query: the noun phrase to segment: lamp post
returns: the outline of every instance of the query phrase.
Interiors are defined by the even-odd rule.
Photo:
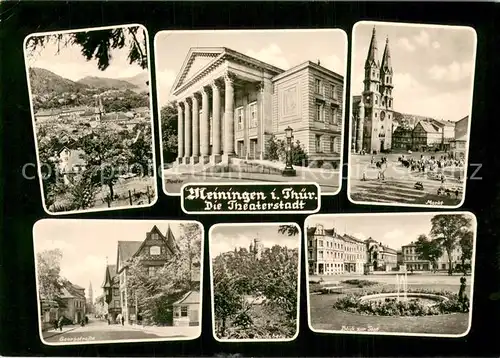
[[[292,163],[292,147],[293,133],[293,129],[289,126],[285,129],[286,139],[286,160],[285,167],[282,172],[282,175],[285,176],[291,177],[292,176],[296,176],[296,170],[293,168]]]

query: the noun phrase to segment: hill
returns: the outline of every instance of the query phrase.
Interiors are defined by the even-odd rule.
[[[124,89],[136,90],[138,86],[134,84],[121,79],[116,79],[100,77],[91,76],[87,76],[77,81],[77,83],[85,85],[90,87],[102,89],[113,89],[126,90]]]
[[[58,75],[46,69],[38,68],[33,67],[29,69],[29,74],[31,89],[32,93],[36,95],[52,93],[59,94],[66,92],[76,92],[82,89],[88,88],[87,84],[82,83],[78,83],[65,78]]]
[[[145,92],[143,91],[149,92],[149,87],[148,83],[149,79],[149,75],[147,71],[144,71],[137,75],[132,77],[126,78],[121,78],[121,80],[128,82],[135,85],[137,89],[134,89],[134,91],[139,92]]]

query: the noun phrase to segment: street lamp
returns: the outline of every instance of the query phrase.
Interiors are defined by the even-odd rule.
[[[285,167],[282,172],[282,176],[287,176],[289,177],[296,176],[296,170],[293,168],[292,163],[292,147],[293,133],[293,129],[289,126],[285,129],[286,139],[286,160]]]

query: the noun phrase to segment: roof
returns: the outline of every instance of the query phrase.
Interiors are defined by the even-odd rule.
[[[351,240],[355,241],[359,243],[364,243],[363,240],[357,238],[351,235],[345,234],[344,233],[344,237],[345,237]]]
[[[121,267],[120,263],[122,263],[132,258],[142,245],[144,241],[118,241],[118,260],[120,260],[117,266]]]
[[[435,133],[439,132],[439,128],[436,126],[426,121],[422,120],[420,121],[419,121],[415,127],[419,125],[423,128],[425,132],[430,133]]]
[[[103,288],[108,288],[113,285],[113,280],[116,276],[116,265],[107,265],[106,268],[105,273],[105,277],[102,285],[100,286]]]
[[[386,71],[392,71],[391,57],[390,53],[389,44],[389,40],[387,37],[385,47],[382,59],[381,68],[385,70]]]
[[[272,81],[274,82],[290,75],[297,72],[307,68],[311,68],[324,74],[330,77],[336,78],[338,80],[343,81],[345,77],[325,67],[311,61],[305,61],[300,64],[289,69],[273,77]]]
[[[374,65],[378,67],[379,63],[378,58],[378,49],[376,37],[376,31],[375,27],[373,27],[371,40],[370,41],[369,47],[366,60],[365,63],[365,68]]]
[[[199,304],[200,302],[200,292],[198,291],[189,291],[189,292],[185,294],[182,298],[177,301],[173,303],[173,305],[188,304]]]

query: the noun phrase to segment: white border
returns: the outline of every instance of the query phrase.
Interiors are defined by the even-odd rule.
[[[275,222],[271,223],[234,223],[214,224],[209,230],[208,241],[209,239],[209,257],[210,281],[211,299],[212,321],[212,333],[213,337],[217,342],[226,343],[232,343],[236,342],[241,343],[284,342],[294,341],[298,337],[300,329],[300,316],[301,270],[302,262],[301,258],[302,242],[301,238],[302,234],[302,229],[297,223],[291,222]],[[212,253],[210,246],[212,239],[212,231],[219,227],[234,226],[239,227],[267,226],[279,228],[280,225],[293,225],[297,227],[298,231],[297,240],[299,241],[298,252],[298,265],[297,288],[297,307],[296,330],[295,334],[291,338],[271,339],[221,339],[216,336],[215,321],[215,310],[214,295]],[[281,235],[277,231],[277,235]]]
[[[471,212],[465,211],[447,212],[424,212],[374,213],[352,214],[321,214],[311,215],[306,218],[304,223],[305,229],[304,241],[306,246],[305,261],[307,265],[306,272],[306,287],[307,301],[308,323],[310,330],[316,333],[359,335],[403,336],[418,337],[453,338],[460,338],[468,335],[472,325],[472,319],[475,276],[476,255],[477,237],[477,217]],[[313,326],[311,320],[309,278],[308,252],[307,245],[307,223],[310,218],[314,218],[323,217],[333,219],[340,217],[358,217],[360,221],[367,216],[375,217],[378,216],[427,216],[430,218],[435,215],[459,215],[459,214],[471,216],[473,224],[473,249],[471,261],[470,304],[468,315],[468,326],[465,332],[461,334],[438,334],[416,333],[394,332],[383,332],[351,331],[316,329]]]
[[[36,286],[37,298],[37,308],[38,318],[37,316],[39,336],[42,343],[48,346],[66,346],[81,345],[104,344],[131,343],[135,343],[139,342],[143,343],[173,341],[191,341],[200,338],[202,333],[203,305],[203,290],[204,260],[205,230],[202,223],[194,220],[132,220],[124,219],[120,220],[108,219],[60,219],[51,218],[38,220],[33,227],[33,242]],[[65,220],[67,223],[79,221],[107,223],[115,225],[119,225],[121,222],[134,223],[149,223],[152,225],[156,225],[160,223],[178,224],[189,223],[195,223],[199,225],[201,229],[201,249],[200,272],[200,291],[199,314],[199,332],[196,336],[184,337],[146,338],[140,339],[123,339],[95,341],[79,341],[63,343],[53,342],[46,342],[43,337],[43,333],[40,318],[42,313],[41,306],[41,302],[39,298],[39,287],[37,267],[36,232],[36,225],[43,222],[49,222],[61,223],[61,220]]]
[[[162,59],[158,57],[157,46],[158,37],[164,34],[200,33],[209,33],[215,35],[222,33],[238,33],[242,32],[249,33],[278,32],[289,32],[293,34],[295,32],[309,32],[313,33],[320,32],[340,32],[344,35],[345,51],[344,66],[343,85],[342,108],[342,113],[340,127],[341,146],[339,168],[339,183],[338,188],[335,192],[321,193],[321,195],[328,196],[334,196],[339,194],[342,188],[344,157],[344,142],[346,118],[346,105],[347,93],[346,89],[348,73],[347,74],[348,52],[348,39],[347,32],[339,28],[333,28],[329,29],[256,29],[245,29],[235,30],[231,29],[217,30],[163,30],[156,33],[154,38],[155,60],[155,74],[157,75],[158,64]],[[181,192],[177,193],[168,192],[165,187],[165,181],[163,175],[164,160],[163,155],[163,141],[160,134],[161,167],[162,171],[161,179],[164,193],[169,196],[181,196]],[[159,97],[157,92],[158,112],[158,120],[161,134],[161,128],[162,124],[161,115],[161,106]],[[290,182],[285,181],[282,183],[290,184]],[[156,84],[159,83],[157,79]]]
[[[158,199],[157,171],[156,156],[153,108],[152,88],[151,67],[151,61],[149,39],[149,34],[147,29],[143,24],[134,24],[100,27],[58,31],[33,33],[26,36],[23,42],[23,50],[25,62],[25,67],[30,105],[37,162],[38,167],[37,172],[39,179],[42,202],[42,206],[44,210],[48,215],[55,216],[67,215],[76,213],[97,212],[142,208],[154,206]],[[143,205],[127,206],[122,206],[107,208],[93,208],[85,210],[77,210],[62,212],[52,212],[48,210],[45,200],[45,193],[43,187],[43,178],[41,169],[37,136],[37,130],[33,105],[31,85],[29,75],[29,68],[27,58],[27,42],[30,37],[34,37],[58,34],[65,34],[82,32],[87,31],[95,31],[122,28],[137,27],[144,29],[145,32],[147,51],[149,83],[149,103],[152,141],[151,143],[152,147],[153,179],[152,185],[155,191],[155,196],[151,203]]]
[[[229,182],[225,183],[209,182],[205,183],[190,183],[184,184],[181,188],[181,207],[183,212],[189,215],[194,214],[200,214],[204,215],[209,214],[262,214],[313,214],[319,212],[321,208],[321,187],[315,182],[269,182],[264,184],[248,182],[250,183],[241,183]],[[285,188],[292,185],[312,185],[317,187],[317,200],[318,204],[315,210],[289,211],[271,211],[269,210],[253,211],[187,211],[184,206],[184,188],[187,186],[204,186],[208,185],[220,187],[251,186],[281,186]]]
[[[351,88],[349,122],[349,133],[348,162],[349,164],[347,180],[347,196],[349,201],[354,204],[385,206],[410,207],[421,208],[452,209],[457,209],[461,207],[465,201],[468,176],[470,138],[474,92],[474,84],[476,63],[477,47],[477,33],[473,27],[465,26],[422,24],[370,21],[360,21],[354,24],[352,32],[351,65],[353,65],[354,52],[356,41],[356,27],[359,25],[376,25],[400,27],[435,28],[449,30],[468,30],[473,32],[474,36],[473,61],[474,67],[471,76],[471,90],[470,103],[468,117],[467,151],[466,155],[464,176],[463,191],[461,202],[455,206],[439,205],[414,204],[383,202],[357,201],[351,198],[351,170],[350,166],[352,154],[351,150],[352,144],[352,134],[353,96],[358,94],[352,93],[352,85]],[[351,74],[350,83],[355,82],[353,69],[351,66]]]

